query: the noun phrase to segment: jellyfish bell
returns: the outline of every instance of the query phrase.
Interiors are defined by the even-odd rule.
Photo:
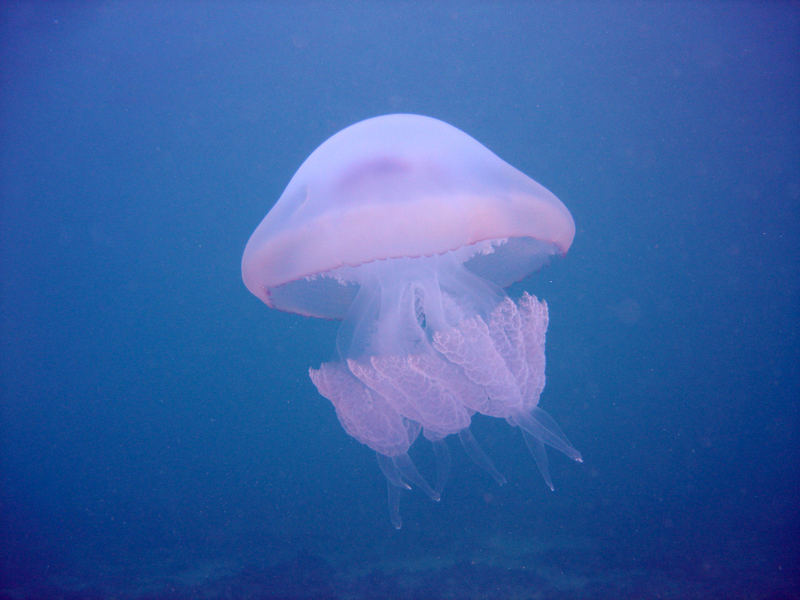
[[[413,484],[438,500],[449,460],[444,439],[457,433],[469,455],[499,482],[505,481],[467,430],[474,412],[504,418],[520,428],[546,481],[551,488],[544,443],[579,461],[580,456],[552,419],[537,406],[544,383],[544,340],[548,319],[546,304],[527,294],[514,303],[502,289],[542,266],[551,256],[568,252],[576,230],[570,212],[553,194],[456,127],[426,116],[398,114],[376,117],[351,125],[328,139],[307,158],[249,240],[242,259],[242,277],[248,289],[270,307],[311,316],[343,319],[337,338],[338,360],[309,371],[319,393],[331,401],[346,432],[377,452],[388,483],[391,520],[399,528],[399,490]],[[407,453],[420,431],[434,444],[440,472],[433,489],[416,470]]]
[[[341,317],[349,306],[356,287],[341,284],[370,275],[373,269],[347,269],[386,259],[442,255],[451,252],[464,262],[480,254],[488,259],[471,261],[479,275],[504,287],[539,267],[545,257],[568,251],[576,230],[570,212],[550,191],[505,162],[465,133],[442,121],[418,115],[398,114],[371,118],[347,127],[324,142],[302,164],[279,199],[249,239],[242,260],[243,281],[250,291],[271,307],[314,316]],[[332,297],[328,296],[339,284],[343,289]]]

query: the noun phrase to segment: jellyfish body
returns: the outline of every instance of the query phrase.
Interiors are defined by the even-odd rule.
[[[357,123],[332,136],[308,157],[247,243],[242,262],[243,280],[250,291],[269,306],[311,316],[342,318],[337,340],[337,359],[309,372],[320,394],[332,402],[343,428],[354,438],[376,451],[387,482],[391,521],[399,529],[399,492],[414,485],[438,501],[450,466],[445,438],[457,433],[469,455],[501,484],[505,481],[468,430],[474,413],[503,418],[520,429],[550,489],[545,443],[580,462],[580,455],[538,403],[545,383],[545,337],[548,321],[547,304],[526,293],[515,303],[502,288],[536,270],[553,255],[566,253],[574,236],[574,223],[568,210],[552,193],[502,160],[465,133],[441,121],[417,115],[386,115]],[[419,474],[407,453],[421,432],[432,443],[437,459],[437,479],[433,487]]]

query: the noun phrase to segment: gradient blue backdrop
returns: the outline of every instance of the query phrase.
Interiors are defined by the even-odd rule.
[[[274,3],[9,3],[0,8],[0,328],[0,596],[19,598],[73,593],[80,597],[361,597],[533,597],[786,597],[798,593],[798,439],[800,276],[800,9],[798,3],[396,3],[392,2]],[[499,421],[477,418],[473,430],[510,482],[500,489],[453,445],[453,476],[440,505],[415,492],[403,495],[404,530],[395,533],[388,522],[384,481],[371,452],[347,436],[307,377],[307,368],[331,357],[337,325],[268,310],[245,290],[238,271],[243,245],[304,158],[328,136],[359,119],[390,112],[425,113],[456,125],[555,192],[573,212],[578,232],[571,252],[514,288],[543,296],[550,304],[547,385],[541,402],[585,456],[584,466],[551,454],[556,493],[547,492],[518,433]],[[430,450],[420,443],[413,453],[421,468],[431,470]]]

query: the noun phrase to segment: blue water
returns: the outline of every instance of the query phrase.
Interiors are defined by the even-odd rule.
[[[25,598],[754,598],[800,597],[800,414],[800,9],[796,3],[233,3],[14,3],[0,7],[0,324],[0,598]],[[551,452],[555,494],[546,489],[518,432],[497,419],[475,418],[472,430],[509,482],[500,488],[452,442],[453,474],[440,504],[416,491],[402,494],[403,529],[395,532],[388,519],[385,484],[372,452],[344,433],[330,404],[316,393],[306,370],[332,358],[337,323],[272,311],[247,292],[239,277],[243,244],[306,156],[330,135],[357,120],[391,112],[425,113],[461,128],[557,194],[572,211],[578,231],[571,251],[517,286],[549,301],[547,384],[541,402],[585,457],[583,466]],[[422,472],[433,473],[432,452],[421,441],[411,451]]]

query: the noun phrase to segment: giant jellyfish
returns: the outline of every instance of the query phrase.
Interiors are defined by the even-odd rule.
[[[569,211],[555,195],[457,128],[433,118],[403,113],[366,119],[333,135],[308,157],[248,241],[242,260],[242,277],[247,288],[268,306],[309,316],[342,319],[336,342],[336,359],[308,372],[318,392],[332,403],[345,431],[377,453],[378,463],[387,480],[390,519],[400,529],[400,491],[415,486],[438,502],[451,462],[445,438],[457,434],[468,455],[500,484],[506,482],[468,429],[475,413],[501,418],[519,428],[547,485],[552,489],[545,444],[580,462],[581,457],[552,418],[538,406],[545,383],[545,336],[548,323],[548,304],[525,292],[515,302],[502,289],[542,266],[552,256],[567,253],[576,230]],[[430,486],[409,457],[408,450],[420,434],[432,444],[437,466],[436,479]]]

